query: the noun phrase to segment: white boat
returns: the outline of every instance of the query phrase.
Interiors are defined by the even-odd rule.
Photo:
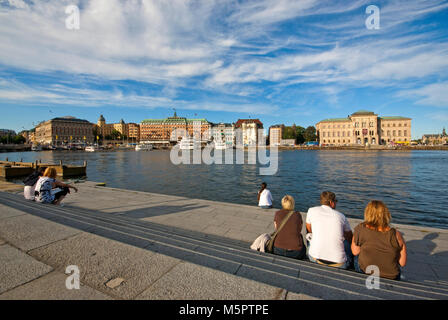
[[[140,143],[135,146],[135,151],[149,151],[153,149],[153,145],[148,143]]]
[[[42,151],[42,146],[40,145],[32,145],[31,148],[32,151]]]
[[[180,149],[183,150],[193,150],[195,145],[195,141],[193,139],[189,138],[183,138],[180,142]]]
[[[85,146],[85,151],[88,152],[94,152],[98,150],[98,148],[94,146],[87,146],[86,148]]]

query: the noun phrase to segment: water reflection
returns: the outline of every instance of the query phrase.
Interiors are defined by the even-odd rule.
[[[295,197],[297,210],[305,211],[312,206],[319,205],[319,195],[324,190],[334,191],[339,199],[338,208],[349,217],[362,218],[364,208],[371,199],[378,199],[384,201],[391,211],[394,222],[446,228],[448,221],[446,187],[448,183],[447,167],[448,152],[440,151],[387,152],[375,151],[368,152],[348,151],[283,151],[279,153],[279,170],[274,176],[259,176],[259,165],[240,164],[226,165],[197,165],[189,164],[174,165],[170,162],[169,151],[154,151],[148,152],[138,152],[128,151],[87,153],[83,152],[31,152],[2,154],[12,160],[33,161],[40,158],[44,162],[58,163],[60,159],[67,163],[81,164],[84,160],[88,161],[87,173],[89,180],[106,182],[108,186],[206,199],[253,205],[257,205],[257,192],[261,181],[266,182],[274,197],[274,206],[279,207],[281,198],[287,193]]]

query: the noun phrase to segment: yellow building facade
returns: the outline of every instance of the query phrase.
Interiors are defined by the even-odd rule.
[[[361,110],[352,114],[346,118],[334,118],[322,120],[316,124],[316,131],[319,138],[320,145],[377,145],[400,144],[409,144],[411,140],[411,118],[396,116],[392,116],[380,117],[372,111]]]

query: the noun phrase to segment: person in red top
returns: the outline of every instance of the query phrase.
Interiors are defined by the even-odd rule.
[[[306,256],[306,248],[301,233],[303,225],[302,217],[299,211],[295,211],[289,218],[286,223],[277,235],[274,242],[273,254],[275,254],[298,259],[304,259]],[[287,195],[282,198],[282,209],[275,213],[274,224],[276,231],[280,226],[284,218],[287,216],[290,211],[294,211],[295,202],[293,196]]]

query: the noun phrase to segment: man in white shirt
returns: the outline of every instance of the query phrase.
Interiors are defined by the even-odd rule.
[[[260,208],[267,209],[272,208],[272,204],[273,200],[271,193],[267,188],[267,185],[264,181],[261,185],[261,188],[258,193],[258,205]]]
[[[353,235],[347,219],[343,214],[336,210],[337,199],[333,192],[323,191],[320,197],[321,206],[310,208],[307,213],[306,222],[307,233],[312,233],[309,248],[308,256],[310,261],[335,267],[346,269],[350,268],[353,262],[353,256],[350,247]]]

